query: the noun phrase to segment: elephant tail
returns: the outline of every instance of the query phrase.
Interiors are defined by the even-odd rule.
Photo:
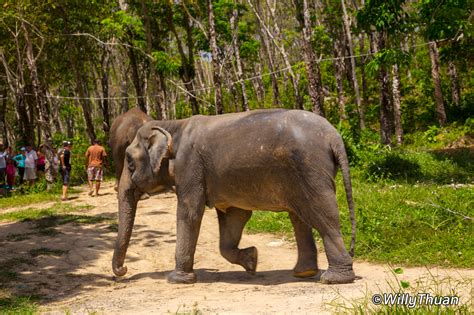
[[[337,162],[341,169],[346,196],[350,215],[351,227],[351,241],[349,253],[352,257],[354,256],[356,233],[356,228],[355,207],[352,194],[352,186],[350,173],[349,164],[345,148],[343,142],[341,138],[339,138],[339,141],[336,141],[336,145],[332,146],[332,150]]]

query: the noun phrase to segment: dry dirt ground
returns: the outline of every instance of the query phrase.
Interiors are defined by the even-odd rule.
[[[126,260],[128,274],[122,279],[116,279],[111,272],[111,261],[116,233],[117,199],[111,183],[105,183],[100,197],[90,198],[85,190],[75,195],[75,199],[65,202],[72,206],[91,205],[86,209],[74,214],[102,217],[95,222],[73,220],[69,223],[53,224],[48,229],[48,222],[0,222],[0,260],[18,258],[16,266],[11,267],[19,273],[19,277],[7,285],[9,291],[18,294],[34,294],[42,296],[40,312],[51,314],[71,313],[76,314],[146,314],[181,313],[226,314],[230,313],[249,314],[268,314],[279,313],[316,314],[346,311],[340,306],[358,303],[373,308],[370,299],[373,294],[397,289],[401,280],[409,282],[414,293],[426,291],[429,287],[432,292],[448,292],[453,289],[463,302],[472,301],[474,269],[404,268],[404,273],[395,277],[392,271],[395,266],[373,264],[356,260],[353,266],[358,277],[354,283],[342,285],[323,285],[315,279],[302,280],[292,277],[291,271],[296,260],[296,249],[293,240],[269,234],[243,235],[241,247],[256,246],[259,251],[259,265],[255,276],[249,275],[239,266],[232,265],[219,255],[216,211],[206,210],[196,253],[195,266],[199,282],[192,285],[175,285],[167,283],[166,276],[174,266],[176,196],[171,193],[154,196],[147,200],[140,201],[135,226]],[[328,267],[324,253],[319,252],[320,264],[323,269]]]

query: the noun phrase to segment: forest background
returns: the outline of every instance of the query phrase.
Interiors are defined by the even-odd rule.
[[[136,106],[157,119],[178,119],[201,113],[211,115],[252,109],[281,107],[311,110],[326,117],[333,124],[345,129],[354,137],[372,131],[380,133],[380,143],[387,145],[415,142],[410,133],[429,130],[435,136],[438,128],[454,123],[472,125],[473,103],[472,46],[472,4],[464,0],[422,1],[392,0],[388,1],[234,0],[204,1],[65,1],[2,1],[0,17],[0,101],[0,131],[4,144],[15,146],[30,144],[38,145],[50,137],[58,144],[63,139],[106,140],[111,123],[116,116]]]
[[[17,151],[22,145],[48,143],[46,150],[59,147],[64,139],[73,141],[73,183],[85,182],[83,154],[92,140],[97,138],[107,143],[110,126],[116,116],[135,106],[157,119],[182,119],[196,114],[215,115],[263,108],[304,109],[325,116],[342,134],[350,160],[358,222],[357,258],[394,264],[471,268],[474,255],[472,186],[474,170],[474,78],[472,70],[474,51],[472,25],[473,2],[465,0],[291,0],[286,1],[266,0],[188,0],[50,1],[0,0],[0,140]],[[255,212],[246,230],[291,234],[292,228],[286,213]],[[19,191],[0,200],[0,208],[59,200],[58,194],[42,193],[44,182],[40,182],[25,196]],[[36,220],[43,216],[61,216],[60,203],[49,212],[27,211],[0,215],[0,221]],[[342,181],[337,177],[337,190],[344,236],[351,235]],[[11,274],[0,274],[0,281],[13,284]],[[15,305],[17,300],[0,300],[0,304]]]

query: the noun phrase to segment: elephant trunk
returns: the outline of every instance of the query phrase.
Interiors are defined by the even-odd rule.
[[[127,271],[127,267],[123,266],[131,235],[133,228],[137,204],[139,197],[139,193],[136,188],[135,185],[131,184],[129,172],[124,170],[120,181],[118,197],[119,201],[119,214],[118,235],[115,247],[112,263],[113,272],[117,276],[124,276]]]

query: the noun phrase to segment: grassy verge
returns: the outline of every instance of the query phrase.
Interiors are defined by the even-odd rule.
[[[1,314],[9,315],[12,314],[23,314],[21,315],[36,314],[38,311],[38,303],[37,305],[38,298],[34,296],[15,296],[11,297],[0,297],[0,306]]]
[[[356,258],[379,262],[388,262],[407,265],[438,265],[470,268],[474,259],[474,205],[473,193],[474,155],[469,149],[464,148],[451,150],[430,148],[426,149],[414,148],[402,150],[388,150],[378,147],[377,149],[358,152],[359,160],[351,169],[352,173],[353,189],[356,206],[357,229]],[[247,227],[249,232],[282,232],[292,237],[293,229],[286,213],[255,212]],[[337,197],[340,210],[342,228],[346,243],[350,242],[350,226],[346,199],[340,174],[337,178]]]
[[[326,304],[332,313],[341,314],[456,314],[472,314],[472,296],[465,294],[470,288],[472,279],[456,279],[449,277],[441,279],[428,272],[426,278],[419,279],[411,282],[404,280],[402,267],[391,270],[392,277],[390,278],[375,291],[366,291],[364,297],[357,299],[349,299],[338,293],[334,299]],[[427,302],[429,298],[434,303]]]

